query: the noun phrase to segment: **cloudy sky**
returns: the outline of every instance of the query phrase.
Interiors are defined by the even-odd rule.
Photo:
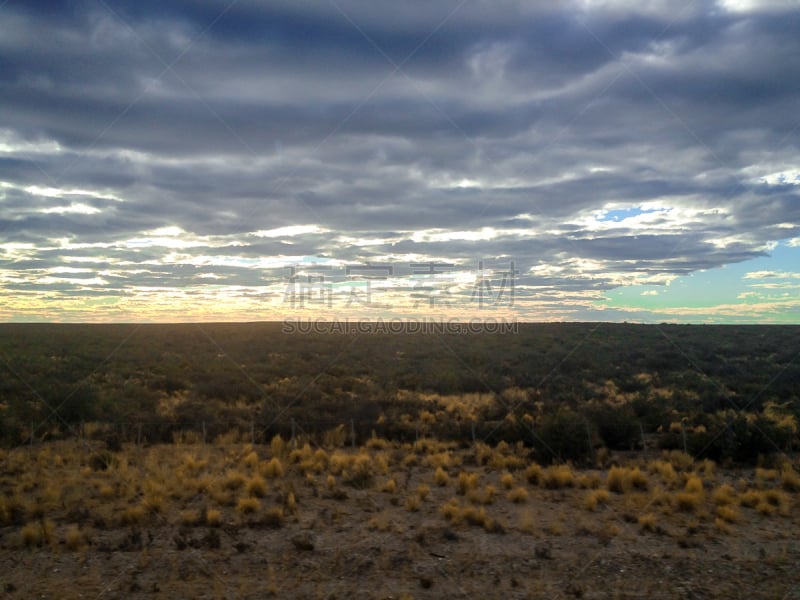
[[[0,1],[0,320],[97,321],[259,320],[296,316],[497,315],[529,320],[606,320],[712,322],[800,322],[800,3],[796,0],[453,0],[390,2],[343,0]]]

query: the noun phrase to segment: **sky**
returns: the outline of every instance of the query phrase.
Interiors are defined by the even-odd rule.
[[[452,0],[395,2],[342,0],[0,1],[0,321],[243,321],[291,319],[486,319],[716,323],[800,323],[800,3],[796,0]]]

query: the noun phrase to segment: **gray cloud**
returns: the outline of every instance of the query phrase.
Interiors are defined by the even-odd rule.
[[[319,256],[342,262],[401,261],[417,257],[454,261],[465,267],[485,258],[513,258],[521,268],[520,282],[563,292],[592,292],[642,280],[651,282],[763,256],[771,242],[800,235],[800,203],[796,184],[766,184],[761,179],[796,166],[800,130],[796,107],[800,66],[800,12],[767,9],[735,12],[708,0],[676,8],[671,2],[440,2],[434,3],[288,2],[261,3],[242,0],[232,6],[224,2],[49,2],[47,8],[11,2],[3,6],[0,38],[0,262],[4,289],[116,295],[142,287],[194,289],[201,285],[264,286],[269,259]],[[601,219],[603,209],[658,207],[648,218],[611,227]],[[256,237],[253,232],[313,224],[317,231]],[[82,266],[91,271],[57,275],[58,268]]]

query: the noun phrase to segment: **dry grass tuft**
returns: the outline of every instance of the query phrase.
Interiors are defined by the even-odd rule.
[[[769,482],[776,480],[778,477],[778,471],[774,469],[755,468],[755,475],[757,483],[761,486],[765,485]]]
[[[783,467],[781,470],[780,477],[781,484],[784,490],[791,492],[796,492],[800,491],[800,475],[793,469],[792,465],[787,463]]]
[[[649,485],[649,481],[646,475],[637,467],[630,468],[624,467],[611,467],[606,481],[608,490],[616,493],[623,494],[633,489],[642,490],[647,490]]]
[[[681,451],[673,450],[668,452],[664,452],[663,455],[664,459],[671,463],[675,470],[685,472],[691,470],[694,465],[694,458],[691,456]]]
[[[673,465],[671,462],[664,460],[655,460],[648,463],[648,469],[651,473],[660,477],[663,483],[669,486],[673,485],[677,478],[677,474]]]
[[[755,508],[759,503],[762,499],[762,494],[757,490],[744,490],[740,496],[739,500],[741,505],[750,508]]]
[[[252,469],[256,468],[258,466],[259,460],[258,454],[254,451],[247,453],[242,460],[242,464],[246,467]]]
[[[379,491],[392,494],[396,492],[397,486],[397,482],[395,478],[390,478],[380,486]]]
[[[205,523],[210,526],[217,526],[221,523],[222,519],[222,514],[220,510],[214,509],[208,509],[205,513]]]
[[[590,473],[581,475],[577,479],[577,485],[582,489],[596,489],[600,487],[601,481],[600,476],[596,473]]]
[[[67,548],[73,551],[79,550],[87,544],[87,537],[84,532],[80,529],[78,525],[72,524],[68,526],[64,536],[64,542]]]
[[[145,508],[141,505],[129,507],[121,513],[120,520],[121,524],[126,525],[135,525],[141,523],[144,519],[146,512]]]
[[[543,471],[540,483],[543,487],[550,489],[556,489],[568,487],[572,487],[575,482],[575,475],[569,465],[553,465],[547,468]]]
[[[193,526],[198,524],[202,521],[202,516],[200,511],[196,509],[188,509],[180,512],[179,519],[181,524],[187,526]]]
[[[497,491],[493,485],[486,485],[483,490],[472,489],[467,494],[468,500],[474,504],[489,505],[494,503]]]
[[[430,492],[430,487],[424,484],[419,484],[416,489],[416,492],[422,501],[426,500]]]
[[[519,504],[523,503],[527,501],[529,496],[528,492],[526,488],[520,486],[509,491],[507,495],[508,500],[514,503]]]
[[[524,474],[525,477],[528,482],[533,485],[539,485],[542,478],[543,472],[542,467],[538,464],[532,463],[525,469]]]
[[[268,489],[266,481],[260,475],[255,475],[247,481],[245,488],[246,493],[250,496],[255,497],[262,498],[267,494]]]
[[[441,487],[446,486],[449,482],[449,476],[445,470],[440,466],[436,468],[434,475],[434,480],[436,484]]]
[[[223,488],[229,490],[236,490],[244,486],[247,480],[246,476],[238,470],[230,470],[224,475],[221,484]]]
[[[731,533],[732,529],[729,523],[726,519],[720,517],[716,517],[714,523],[716,528],[719,532],[723,534],[727,534]]]
[[[716,508],[716,514],[718,518],[724,520],[725,522],[732,523],[736,522],[740,520],[741,516],[737,508],[733,506],[727,505],[721,505]]]
[[[236,505],[236,511],[244,515],[252,514],[256,512],[261,508],[261,504],[258,498],[252,497],[247,497],[245,498],[240,498]]]
[[[702,479],[698,476],[692,474],[687,480],[685,487],[686,492],[695,494],[700,495],[704,494],[704,487]]]
[[[406,510],[410,512],[415,512],[419,510],[422,501],[418,494],[410,494],[406,500],[405,505]]]
[[[638,522],[643,531],[657,532],[660,531],[657,521],[656,515],[652,513],[648,513],[643,515],[638,518]]]
[[[598,505],[606,505],[610,498],[610,493],[604,489],[597,489],[588,493],[584,500],[584,508],[592,511],[596,509]]]
[[[28,547],[48,545],[53,543],[53,535],[55,530],[55,526],[53,522],[49,520],[42,520],[34,522],[30,522],[25,525],[20,532],[20,539],[23,546]]]
[[[262,466],[262,473],[265,477],[275,479],[283,477],[284,473],[284,469],[280,459],[275,456]]]
[[[736,491],[730,484],[722,484],[712,492],[712,500],[716,506],[725,506],[737,504],[737,496]]]
[[[460,495],[465,495],[469,491],[476,487],[478,479],[478,473],[468,473],[462,470],[459,474],[457,482],[457,490]]]

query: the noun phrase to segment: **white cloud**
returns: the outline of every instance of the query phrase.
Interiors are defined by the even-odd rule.
[[[756,181],[760,183],[764,183],[770,185],[800,185],[800,169],[793,168],[785,170],[771,173],[759,177]]]
[[[743,279],[768,279],[772,278],[785,279],[800,278],[800,273],[771,271],[761,270],[763,271],[755,271],[746,273],[743,277]]]
[[[786,12],[799,10],[798,4],[797,0],[719,0],[719,4],[722,8],[732,12]]]
[[[39,209],[39,212],[45,214],[84,214],[88,215],[100,213],[101,210],[83,203],[72,203],[68,206],[62,206]]]
[[[320,234],[329,231],[316,225],[294,225],[292,226],[288,226],[266,230],[262,230],[251,232],[249,235],[262,238],[287,237],[309,234]]]

